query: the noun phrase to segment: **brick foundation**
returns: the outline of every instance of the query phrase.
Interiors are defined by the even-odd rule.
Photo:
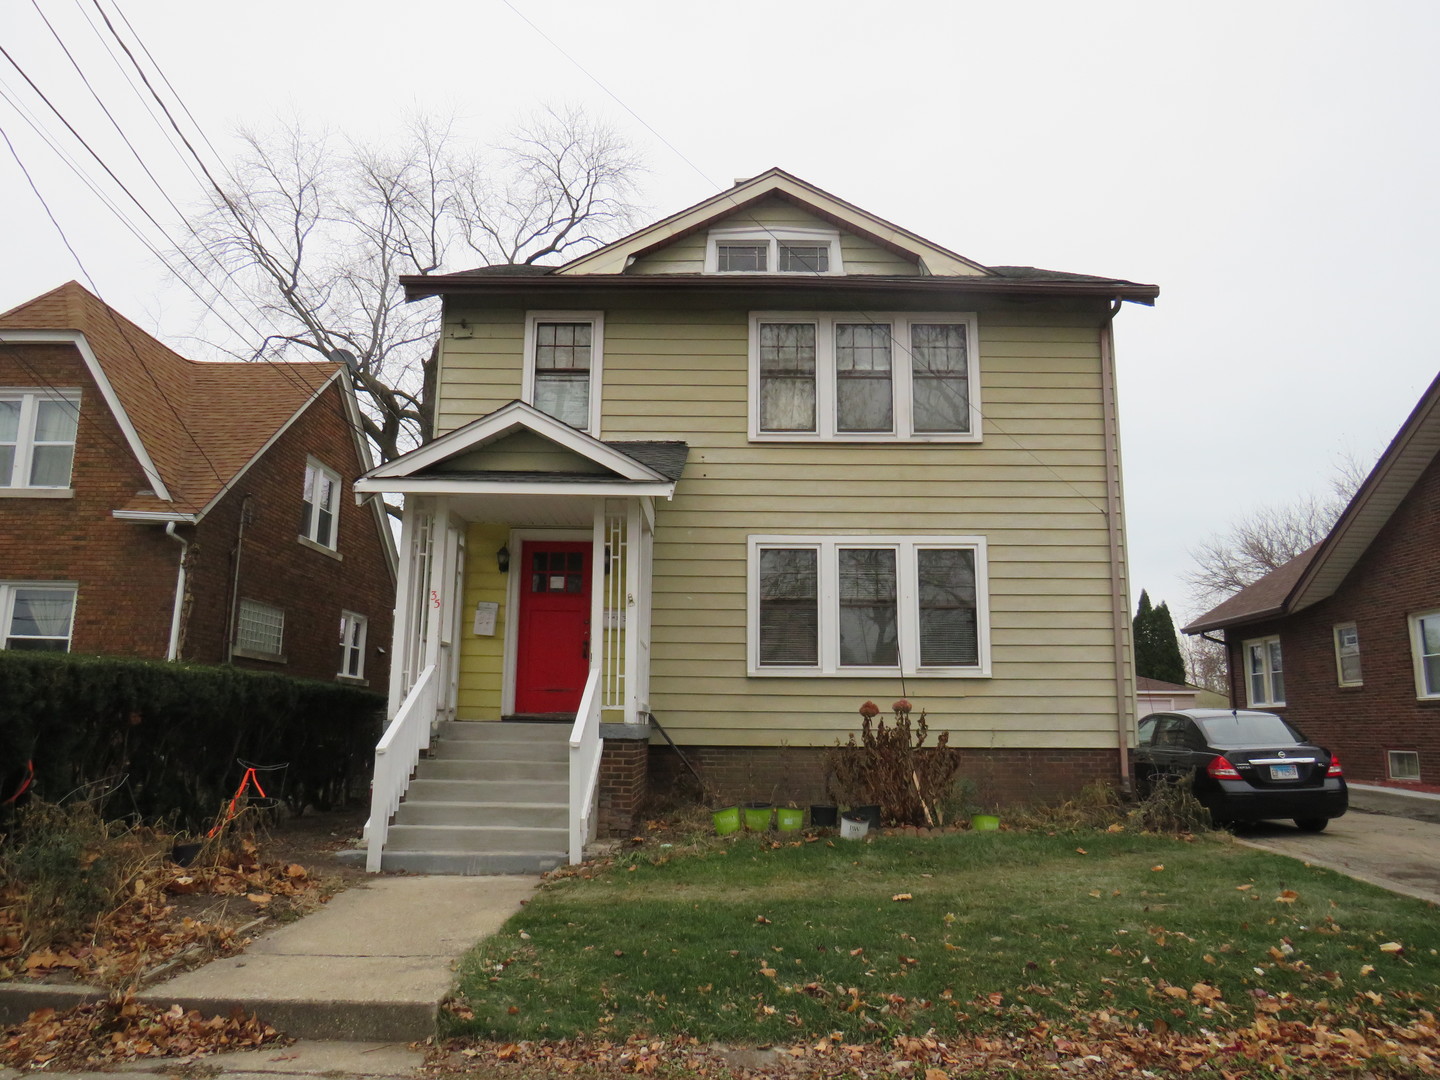
[[[621,739],[605,738],[600,765],[597,800],[597,835],[604,837],[626,836],[633,833],[638,823],[639,810],[648,793],[648,743],[642,739]]]
[[[1089,783],[1118,781],[1118,759],[1114,749],[961,749],[960,778],[971,781],[977,802],[1009,806],[1054,802],[1073,796]],[[825,760],[830,748],[698,746],[680,748],[707,784],[725,802],[756,801],[803,805],[830,802],[825,789]],[[678,800],[697,797],[696,781],[674,750],[667,746],[655,745],[649,755],[650,789],[659,796],[670,795]]]

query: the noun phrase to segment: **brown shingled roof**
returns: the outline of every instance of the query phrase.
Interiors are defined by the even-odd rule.
[[[77,282],[72,281],[0,315],[0,330],[75,331],[83,334],[174,501],[142,498],[131,508],[199,514],[256,454],[340,369],[335,363],[199,362],[186,359],[113,310]]]
[[[1292,588],[1304,573],[1321,547],[1319,542],[1302,553],[1229,598],[1184,628],[1183,632],[1193,634],[1241,622],[1247,622],[1283,613],[1285,601]]]

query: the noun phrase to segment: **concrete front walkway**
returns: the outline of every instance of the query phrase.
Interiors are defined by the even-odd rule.
[[[146,990],[140,999],[166,1008],[174,1002],[208,1015],[227,1015],[237,1007],[298,1038],[383,1042],[420,1040],[435,1033],[439,1004],[454,984],[454,961],[479,940],[495,932],[533,891],[539,877],[506,875],[481,877],[439,876],[379,877],[340,893],[319,911],[259,939],[239,956],[221,959]]]

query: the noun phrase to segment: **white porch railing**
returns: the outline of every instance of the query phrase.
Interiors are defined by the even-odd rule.
[[[421,751],[429,745],[431,727],[436,715],[437,697],[440,687],[436,664],[424,669],[404,700],[376,746],[370,817],[366,825],[367,851],[367,872],[379,872],[390,819],[407,790]]]
[[[569,860],[572,865],[581,862],[586,844],[594,839],[596,823],[595,818],[599,770],[603,744],[600,734],[601,702],[600,690],[601,672],[599,666],[593,666],[589,672],[569,741]]]

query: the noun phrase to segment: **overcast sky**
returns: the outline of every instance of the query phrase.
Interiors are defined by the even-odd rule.
[[[252,0],[244,5],[98,0],[124,15],[222,156],[236,126],[264,128],[295,112],[358,139],[384,134],[408,111],[456,112],[474,137],[494,140],[523,113],[543,103],[578,103],[612,122],[647,154],[644,200],[660,217],[774,164],[975,260],[1118,276],[1162,287],[1154,310],[1128,304],[1116,323],[1132,581],[1181,615],[1197,614],[1179,581],[1195,542],[1246,512],[1324,488],[1340,453],[1374,459],[1440,367],[1427,312],[1440,289],[1436,116],[1440,95],[1440,4],[1429,2],[979,3],[732,2],[725,4],[436,0],[413,6],[358,0]],[[193,302],[31,130],[10,102],[17,102],[59,139],[68,138],[20,74],[0,57],[0,122],[80,259],[67,251],[9,150],[0,144],[0,311],[72,278],[93,282],[106,301],[177,346],[194,323]],[[181,209],[204,196],[100,46],[96,0],[11,0],[0,5],[0,43],[168,228],[177,216],[139,171],[138,155]],[[45,13],[136,150],[124,149],[38,14]],[[91,161],[86,168],[112,194],[116,188]]]

